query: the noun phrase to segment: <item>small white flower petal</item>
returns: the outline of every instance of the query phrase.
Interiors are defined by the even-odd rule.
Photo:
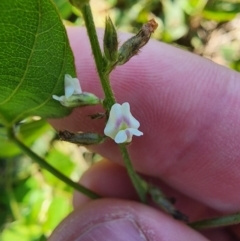
[[[107,124],[104,129],[104,134],[107,136],[112,137],[110,138],[114,139],[118,131],[118,130],[115,125],[115,123],[108,120]]]
[[[74,90],[73,86],[69,85],[70,86],[65,86],[65,96],[67,99],[71,96],[73,95],[74,91]]]
[[[65,100],[65,96],[60,96],[52,95],[52,98],[56,100],[61,102]]]
[[[65,89],[65,97],[68,98],[74,94],[81,94],[82,92],[82,90],[80,86],[79,80],[77,78],[73,78],[68,74],[66,74],[65,77],[64,81]]]
[[[127,140],[124,142],[131,142],[132,140],[133,135],[138,136],[144,135],[143,134],[143,133],[136,129],[132,128],[129,128],[125,130],[125,132],[127,136]]]
[[[110,113],[110,116],[109,117],[110,121],[115,122],[121,122],[122,118],[122,109],[120,104],[116,103],[112,106]]]
[[[74,94],[81,94],[82,92],[82,91],[79,80],[77,78],[73,78],[74,88]]]
[[[122,112],[124,117],[124,121],[130,126],[133,128],[139,128],[140,124],[132,115],[130,111],[130,106],[128,102],[126,102],[122,104]]]
[[[143,134],[143,132],[142,132],[137,129],[131,128],[126,129],[133,135],[138,136],[142,136]]]
[[[127,141],[128,137],[125,130],[122,130],[118,132],[114,139],[116,143],[120,144],[121,143],[125,143]]]
[[[72,82],[72,77],[68,74],[66,74],[65,77],[64,81],[65,93],[66,98],[68,98],[73,94],[74,90],[74,86]]]
[[[129,126],[133,127],[131,128],[136,128],[136,129],[140,127],[140,124],[138,120],[136,120],[132,115],[130,116],[129,117],[129,122],[130,122]]]
[[[130,113],[130,106],[128,102],[126,102],[122,104],[122,112],[125,113]]]
[[[119,126],[121,125],[122,121],[122,109],[120,104],[116,103],[112,106],[110,113],[109,118],[104,130],[104,134],[107,136],[111,137],[113,140],[117,134],[119,130]]]
[[[126,102],[121,105],[116,103],[112,107],[110,111],[110,113],[108,121],[104,130],[105,135],[110,137],[115,140],[116,143],[122,143],[131,142],[133,134],[134,135],[139,136],[143,135],[143,133],[137,129],[140,125],[140,124],[132,115],[130,111],[130,107],[129,103]]]
[[[133,134],[132,136],[132,133],[128,130],[130,129],[126,129],[125,132],[127,136],[127,140],[124,142],[128,143],[132,141]]]

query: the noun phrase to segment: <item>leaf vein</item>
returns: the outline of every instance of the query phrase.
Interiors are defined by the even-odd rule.
[[[14,95],[18,90],[22,84],[25,78],[29,68],[29,63],[30,63],[33,56],[34,51],[37,41],[38,34],[37,33],[39,32],[40,22],[40,0],[38,2],[39,11],[38,12],[38,25],[37,30],[35,36],[35,38],[32,50],[31,51],[30,55],[28,59],[26,70],[25,70],[22,78],[19,83],[9,96],[9,97],[0,103],[0,105],[6,104]]]

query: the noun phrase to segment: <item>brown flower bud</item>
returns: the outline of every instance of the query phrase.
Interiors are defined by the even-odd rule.
[[[127,62],[130,58],[137,54],[138,54],[139,50],[148,42],[150,38],[152,33],[154,32],[158,25],[155,21],[156,20],[152,19],[145,24],[144,24],[140,30],[136,35],[129,39],[125,42],[123,44],[120,48],[118,52],[118,58],[117,65],[122,65]]]

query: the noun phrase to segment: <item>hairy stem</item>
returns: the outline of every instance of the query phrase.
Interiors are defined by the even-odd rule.
[[[86,4],[80,9],[83,15],[85,22],[92,50],[96,65],[98,74],[100,79],[103,90],[105,94],[105,99],[104,104],[107,111],[110,111],[112,105],[116,102],[110,85],[109,78],[109,73],[104,73],[105,68],[102,53],[99,44],[94,23],[92,14],[91,9],[89,4]],[[139,177],[133,168],[127,149],[125,145],[120,145],[120,149],[129,175],[135,188],[136,189],[140,199],[142,202],[146,202],[146,189],[143,184],[143,180]]]
[[[80,9],[81,11],[84,19],[88,34],[93,54],[94,57],[97,70],[105,96],[105,100],[104,103],[105,107],[109,112],[110,110],[112,105],[116,102],[111,88],[108,75],[104,73],[104,67],[105,69],[104,62],[105,64],[102,54],[99,43],[93,18],[90,6],[89,4],[86,4]]]
[[[189,224],[192,228],[199,229],[204,229],[220,227],[232,225],[235,225],[240,223],[240,213],[237,213],[233,214],[220,217],[218,217],[210,219],[203,220],[195,222]]]
[[[77,183],[73,181],[49,164],[42,158],[35,153],[30,149],[15,136],[13,128],[10,128],[8,131],[8,135],[9,139],[13,141],[22,151],[36,162],[43,168],[47,170],[53,175],[67,184],[71,187],[82,193],[92,199],[96,199],[101,197],[100,196],[92,191]]]
[[[133,184],[135,188],[142,203],[146,203],[146,195],[148,190],[148,186],[146,182],[136,173],[132,165],[131,160],[129,155],[125,144],[120,144],[119,147],[123,157],[126,169],[127,169],[129,177],[130,177]]]
[[[80,4],[79,0],[72,0],[73,4],[78,7],[82,14],[84,19],[91,46],[92,51],[94,58],[97,70],[98,75],[105,95],[105,100],[104,98],[103,104],[107,111],[109,113],[113,104],[117,103],[116,102],[112,89],[110,85],[109,76],[110,72],[106,69],[106,62],[103,57],[100,47],[92,14],[91,10],[90,3]],[[146,195],[147,189],[146,184],[138,175],[133,168],[127,149],[125,145],[120,145],[120,149],[129,175],[141,201],[145,203],[146,201]]]

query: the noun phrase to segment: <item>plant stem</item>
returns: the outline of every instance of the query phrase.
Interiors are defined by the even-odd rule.
[[[126,146],[126,144],[120,144],[119,147],[122,154],[126,169],[127,169],[129,177],[130,177],[133,184],[135,188],[142,203],[146,203],[146,196],[148,189],[148,185],[135,171],[132,165],[131,160],[128,153]]]
[[[84,19],[92,50],[97,70],[105,96],[105,100],[104,102],[105,108],[109,111],[114,103],[116,102],[111,88],[108,74],[105,74],[104,71],[105,66],[104,65],[104,61],[100,47],[93,18],[90,5],[88,4],[84,4],[80,9],[82,13]]]
[[[186,222],[188,222],[188,217],[184,214],[177,210],[173,204],[163,193],[159,188],[153,185],[149,185],[148,192],[149,193],[151,197],[153,202],[159,207],[166,212],[174,217],[175,219],[180,220]]]
[[[228,215],[220,217],[209,219],[199,221],[188,224],[193,228],[198,229],[204,229],[220,227],[226,226],[239,224],[240,222],[240,213],[236,213],[234,214]]]
[[[116,103],[114,95],[110,85],[109,76],[109,71],[107,71],[104,65],[105,63],[100,47],[92,14],[90,4],[86,3],[79,8],[82,13],[84,19],[92,50],[93,55],[94,57],[97,70],[103,90],[105,95],[104,106],[108,113],[111,109],[112,105]],[[127,170],[133,184],[140,198],[141,202],[145,203],[146,201],[147,185],[138,175],[133,168],[127,149],[125,145],[119,145],[125,164]]]
[[[92,199],[96,199],[101,197],[97,194],[81,185],[73,181],[49,164],[42,158],[35,153],[30,149],[15,136],[13,128],[9,128],[11,129],[8,129],[8,135],[9,139],[13,141],[22,151],[35,161],[43,168],[44,168],[50,172],[50,173],[70,186],[80,192]]]

